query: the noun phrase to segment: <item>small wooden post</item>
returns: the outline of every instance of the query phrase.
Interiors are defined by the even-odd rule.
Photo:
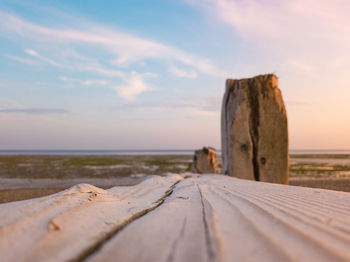
[[[206,173],[218,173],[217,161],[216,156],[216,151],[214,148],[210,147],[203,147],[202,149],[198,150],[196,150],[193,159],[192,168],[192,172],[201,174]]]

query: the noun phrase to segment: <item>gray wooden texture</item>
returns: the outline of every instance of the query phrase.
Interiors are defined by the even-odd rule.
[[[323,261],[350,261],[350,193],[250,181],[216,174],[215,175],[154,177],[138,185],[130,187],[116,187],[109,190],[102,190],[89,185],[81,185],[54,195],[37,199],[16,202],[0,205],[0,261],[153,261]]]

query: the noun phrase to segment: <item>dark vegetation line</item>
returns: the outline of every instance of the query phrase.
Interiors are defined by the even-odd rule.
[[[128,219],[123,223],[112,230],[104,237],[97,242],[92,246],[87,249],[81,254],[77,257],[70,260],[68,261],[73,262],[79,262],[84,261],[96,253],[101,249],[104,244],[108,243],[109,240],[120,232],[120,231],[133,222],[145,215],[157,208],[164,203],[165,199],[170,196],[173,192],[173,191],[176,186],[181,180],[179,180],[170,187],[160,199],[153,203],[157,205],[150,208],[142,210],[133,216]]]

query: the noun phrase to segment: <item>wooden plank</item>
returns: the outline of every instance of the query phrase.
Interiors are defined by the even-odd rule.
[[[199,179],[186,179],[177,185],[172,195],[158,208],[134,222],[120,232],[114,237],[95,255],[91,257],[88,261],[112,261],[112,258],[118,258],[119,261],[160,261],[209,261],[210,255],[207,248],[208,242],[212,239],[206,239],[206,233],[205,224],[203,218],[203,210],[202,203],[197,181]]]
[[[90,186],[79,186],[49,197],[0,205],[0,261],[127,261],[293,261],[350,261],[350,193],[289,186],[244,180],[220,175],[203,175],[182,179],[182,175],[164,178],[156,177],[134,187],[117,187],[106,191]],[[178,180],[172,194],[168,195],[169,191]],[[125,225],[119,232],[115,231]],[[160,201],[167,196],[161,205]]]
[[[295,187],[242,180],[224,176],[206,175],[201,177],[183,180],[176,187],[172,195],[159,207],[125,228],[111,239],[97,252],[87,260],[91,262],[104,261],[112,261],[115,257],[123,261],[350,261],[350,194],[326,190]]]
[[[0,247],[1,261],[66,261],[79,259],[92,250],[102,241],[121,227],[129,222],[160,204],[163,198],[169,194],[174,184],[183,178],[177,174],[166,177],[154,176],[136,186],[128,187],[117,187],[107,190],[100,189],[86,184],[79,185],[54,195],[37,199],[22,201],[0,205]]]
[[[201,188],[205,199],[210,203],[213,208],[215,234],[218,240],[220,261],[230,261],[232,257],[238,260],[267,261],[350,261],[350,194],[319,189],[313,189],[247,181],[233,178],[219,177],[203,177]]]

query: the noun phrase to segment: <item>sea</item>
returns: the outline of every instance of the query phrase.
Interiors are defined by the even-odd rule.
[[[137,150],[0,150],[0,155],[193,155],[195,149],[183,149],[179,150],[169,149],[141,149]],[[293,149],[295,150],[290,150],[290,154],[341,154],[350,155],[350,150],[338,150],[328,149],[324,150],[302,149]],[[221,150],[217,150],[218,155],[221,155]]]

